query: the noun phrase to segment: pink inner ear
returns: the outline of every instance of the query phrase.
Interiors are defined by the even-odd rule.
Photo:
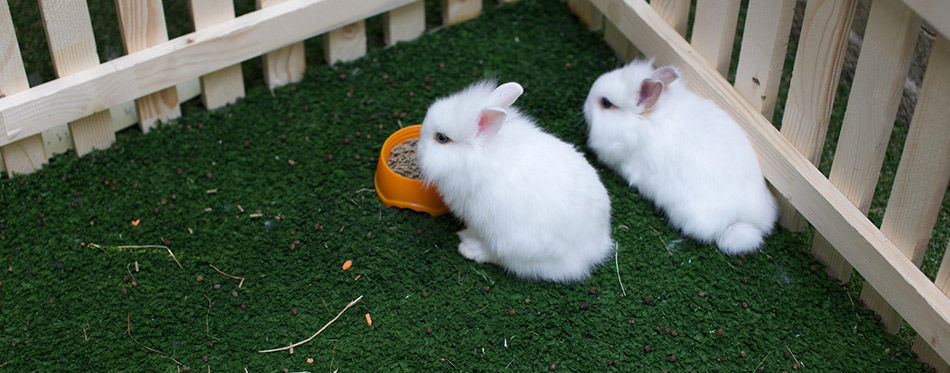
[[[652,78],[660,81],[667,85],[671,84],[671,83],[679,78],[679,74],[676,68],[672,66],[665,66],[655,70],[651,75]]]
[[[497,132],[500,128],[506,114],[503,110],[495,108],[484,108],[480,114],[478,120],[478,127],[479,127],[477,136],[481,137],[485,135],[491,135]]]
[[[664,86],[662,82],[652,79],[645,79],[641,84],[639,92],[638,102],[637,105],[643,107],[645,111],[650,110],[656,103],[662,91]]]

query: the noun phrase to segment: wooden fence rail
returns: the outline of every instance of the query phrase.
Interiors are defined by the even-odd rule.
[[[950,359],[950,263],[945,254],[935,282],[930,281],[919,268],[950,178],[950,109],[945,102],[950,95],[950,42],[946,41],[950,25],[950,3],[890,0],[874,0],[829,181],[815,166],[820,158],[856,1],[808,0],[780,132],[769,121],[775,105],[791,25],[794,0],[749,2],[734,87],[722,76],[728,67],[720,55],[731,50],[733,38],[722,27],[736,27],[729,17],[735,11],[731,2],[697,5],[694,27],[706,29],[703,36],[693,36],[693,47],[681,35],[682,20],[660,12],[663,2],[636,0],[576,0],[572,6],[582,20],[604,16],[605,37],[621,59],[632,60],[638,50],[664,64],[677,65],[693,89],[724,107],[743,126],[758,153],[765,177],[786,202],[784,226],[794,229],[803,228],[806,220],[817,230],[813,251],[835,277],[846,280],[856,268],[866,280],[862,298],[867,306],[878,313],[888,330],[896,331],[902,318],[919,333],[913,348],[922,359],[944,372]],[[938,30],[882,226],[879,230],[866,216],[877,181],[922,18]]]

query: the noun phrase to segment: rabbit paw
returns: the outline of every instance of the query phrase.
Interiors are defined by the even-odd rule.
[[[483,243],[477,238],[474,235],[470,230],[465,229],[457,232],[458,235],[461,241],[458,247],[459,253],[466,258],[474,261],[478,263],[490,262],[490,257]]]

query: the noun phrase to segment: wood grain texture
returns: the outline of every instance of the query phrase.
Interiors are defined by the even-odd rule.
[[[235,102],[245,96],[244,83],[240,63],[201,76],[202,102],[207,109],[215,109]],[[193,21],[196,30],[207,29],[234,19],[235,15],[233,0],[189,0],[189,4]]]
[[[0,98],[6,97],[15,93],[29,89],[28,79],[24,69],[21,53],[19,48],[11,14],[6,0],[0,0]]]
[[[441,7],[442,11],[443,25],[450,25],[465,21],[476,17],[480,15],[482,10],[482,0],[441,0]]]
[[[919,360],[927,363],[934,367],[939,372],[950,372],[950,364],[939,356],[934,349],[919,336],[916,336],[911,350],[918,354]],[[947,248],[945,249],[943,258],[935,280],[935,285],[938,289],[942,290],[945,295],[950,296],[950,255],[946,255],[950,252],[950,241],[948,241]]]
[[[163,8],[161,0],[115,0],[116,8],[119,20],[119,27],[126,53],[134,53],[168,41],[168,37]],[[175,86],[171,86],[160,91],[141,97],[135,101],[137,109],[140,128],[143,132],[147,132],[161,121],[166,121],[182,116]]]
[[[20,52],[10,11],[6,0],[0,0],[0,99],[6,96],[29,89],[28,79],[24,69]],[[3,161],[1,170],[7,172],[8,177],[12,177],[14,173],[21,174],[30,173],[41,168],[45,164],[49,162],[41,135],[34,135],[24,139],[0,148],[0,157]]]
[[[950,111],[947,106],[947,99],[950,95],[950,44],[945,37],[938,37],[935,41],[917,103],[881,226],[881,230],[908,259],[917,266],[921,264],[950,179]],[[873,288],[866,286],[862,292],[862,298],[868,307],[879,314],[886,330],[893,333],[899,332],[901,317]]]
[[[625,62],[629,62],[639,57],[640,53],[636,46],[631,43],[614,24],[607,19],[604,19],[604,35],[605,41],[611,48],[619,59]]]
[[[943,359],[950,359],[950,299],[912,263],[839,191],[798,151],[706,61],[701,57],[663,20],[647,4],[637,0],[612,1],[608,0],[593,0],[593,2],[623,34],[649,56],[655,56],[659,64],[676,65],[693,90],[703,96],[711,99],[731,115],[747,133],[759,157],[763,172],[775,189],[792,201],[794,206],[824,235],[863,276],[888,299],[908,322]]]
[[[331,31],[326,34],[323,39],[324,55],[328,64],[333,64],[337,62],[346,62],[354,60],[363,56],[366,54],[366,42],[365,21],[362,20]]]
[[[422,35],[425,30],[425,6],[424,1],[419,0],[383,14],[383,19],[384,40],[387,46],[392,46],[401,41],[406,41],[413,40]]]
[[[588,26],[588,30],[593,31],[597,31],[603,29],[604,25],[604,18],[602,13],[588,0],[569,0],[568,3],[569,7],[576,16],[584,23]]]
[[[807,3],[797,52],[783,117],[781,132],[801,153],[816,166],[820,160],[823,146],[837,87],[857,0],[812,0]],[[796,232],[805,229],[806,223],[787,200],[779,199],[780,211],[779,223],[791,231]]]
[[[111,116],[108,110],[104,110],[74,121],[69,122],[69,130],[73,144],[73,148],[80,157],[90,152],[95,149],[107,149],[115,140],[115,133],[112,127],[111,120]]]
[[[938,0],[902,0],[908,7],[915,11],[917,15],[924,19],[930,24],[937,29],[939,33],[945,37],[950,37],[950,2]]]
[[[920,19],[898,0],[877,0],[872,3],[860,56],[857,65],[829,179],[862,213],[867,214],[875,191],[909,68],[920,25]],[[818,234],[814,242],[811,253],[825,264],[827,273],[845,282],[850,278],[852,267]]]
[[[86,1],[72,1],[40,0],[40,11],[42,16],[55,71],[59,78],[75,75],[85,75],[88,71],[100,66],[91,23]],[[105,107],[101,110],[85,117],[69,123],[70,135],[77,155],[82,156],[94,149],[107,147],[113,143],[115,138],[111,123],[111,118]],[[24,137],[32,136],[40,132],[24,133]],[[17,130],[9,127],[5,127],[8,133]]]
[[[690,4],[690,0],[652,0],[650,4],[659,15],[675,30],[682,36],[685,37],[688,26]]]
[[[740,6],[740,0],[719,0],[715,1],[698,1],[692,34],[691,45],[724,76],[728,75]]]
[[[273,90],[274,88],[302,80],[306,67],[305,49],[303,41],[269,52],[262,56],[264,75],[265,80],[269,89]],[[259,9],[282,3],[288,0],[257,0],[257,8]]]
[[[48,163],[48,159],[42,136],[38,134],[5,146],[0,147],[0,156],[2,156],[4,169],[8,177],[12,178],[14,174],[27,174],[40,169],[44,165]]]
[[[775,1],[753,1],[749,3],[736,73],[735,88],[742,96],[766,118],[771,120],[777,98],[794,12],[795,0],[777,0]]]

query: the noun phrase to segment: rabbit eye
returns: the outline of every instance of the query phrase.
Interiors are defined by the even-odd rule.
[[[452,140],[443,134],[439,132],[440,133],[436,133],[434,137],[436,141],[440,143],[441,144],[445,144],[451,142]]]
[[[615,105],[609,100],[605,97],[602,97],[600,101],[601,106],[605,109],[611,109],[615,107]]]

